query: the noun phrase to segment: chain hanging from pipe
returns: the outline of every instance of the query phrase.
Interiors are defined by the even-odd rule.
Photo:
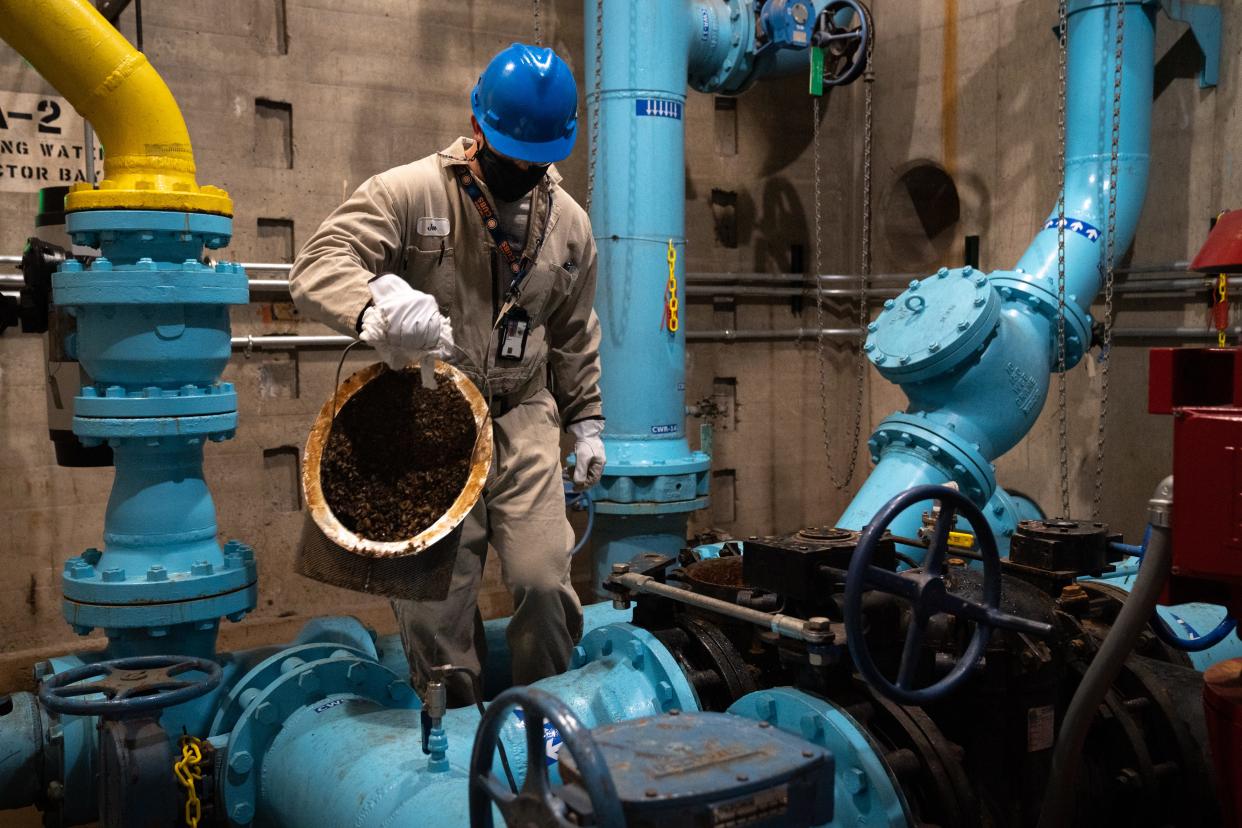
[[[822,271],[822,184],[820,138],[820,96],[813,95],[814,212],[815,216],[814,268],[820,401],[825,458],[832,484],[839,490],[845,489],[851,482],[857,467],[868,362],[863,347],[866,339],[868,322],[867,291],[872,264],[872,182],[873,94],[874,72],[872,62],[874,38],[869,36],[866,45],[866,70],[864,76],[864,119],[861,263],[858,296],[858,314],[860,334],[856,363],[855,403],[847,466],[843,476],[838,477],[833,470],[827,377],[827,363],[824,331],[825,323],[822,282],[819,277]]]
[[[1097,441],[1092,514],[1093,519],[1099,516],[1103,491],[1107,410],[1108,406],[1112,335],[1114,286],[1116,262],[1117,182],[1119,175],[1119,151],[1121,119],[1122,83],[1125,12],[1126,0],[1115,0],[1115,41],[1108,204],[1107,224],[1108,239],[1106,247],[1103,329],[1100,360],[1102,365],[1100,402],[1097,429]]]
[[[536,46],[542,47],[544,43],[541,12],[541,0],[532,0],[533,32],[534,42]]]
[[[585,205],[586,212],[590,214],[594,194],[596,169],[599,150],[600,122],[602,105],[602,57],[603,35],[603,0],[596,0],[595,5],[596,10],[594,52],[593,85],[594,106],[590,111],[590,123],[589,156]],[[537,6],[539,0],[535,0]]]
[[[1066,377],[1066,203],[1065,193],[1066,179],[1067,91],[1068,0],[1059,0],[1058,89],[1058,146],[1057,169],[1058,176],[1057,225],[1057,291],[1058,303],[1057,326],[1057,415],[1060,503],[1060,517],[1068,518],[1070,511],[1068,444],[1067,382]]]

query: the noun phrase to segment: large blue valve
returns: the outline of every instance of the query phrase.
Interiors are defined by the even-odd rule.
[[[469,785],[470,825],[474,828],[494,828],[493,804],[499,809],[507,824],[571,827],[578,825],[567,818],[567,805],[549,779],[542,722],[546,721],[560,733],[564,749],[572,754],[590,801],[595,825],[599,828],[624,828],[625,822],[621,801],[602,754],[588,731],[564,702],[547,692],[532,687],[518,687],[506,691],[495,699],[480,722],[471,755]],[[520,790],[513,792],[499,782],[492,772],[500,731],[509,718],[509,710],[522,708],[525,725],[526,775]]]
[[[982,655],[995,627],[1044,636],[1051,634],[1052,626],[1000,611],[1001,585],[1000,561],[995,538],[981,511],[964,495],[952,488],[931,485],[912,488],[889,501],[865,528],[848,570],[843,609],[850,653],[860,674],[883,695],[902,704],[920,705],[939,700],[961,685]],[[862,596],[866,590],[876,590],[900,597],[911,605],[910,620],[895,683],[882,675],[872,657],[863,631]],[[911,505],[934,500],[939,508],[923,567],[898,573],[876,567],[870,563],[890,524]],[[966,650],[951,671],[942,680],[920,689],[913,686],[924,637],[931,617],[943,614],[974,621],[975,629]],[[945,578],[945,561],[949,551],[949,536],[958,515],[964,518],[976,536],[983,567],[982,602],[974,602],[950,591]]]

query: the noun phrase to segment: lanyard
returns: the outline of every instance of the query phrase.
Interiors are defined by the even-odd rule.
[[[503,317],[516,303],[520,296],[522,284],[542,247],[550,219],[552,194],[548,192],[547,218],[535,248],[534,256],[523,255],[520,259],[508,239],[504,238],[500,231],[498,219],[494,210],[484,195],[473,174],[467,171],[462,171],[457,174],[458,181],[478,211],[486,228],[505,260],[510,272],[510,281],[498,319]],[[536,221],[535,205],[532,200],[530,221]]]

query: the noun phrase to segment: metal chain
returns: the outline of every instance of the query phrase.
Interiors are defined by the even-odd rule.
[[[533,24],[533,30],[535,45],[541,47],[543,46],[543,36],[541,14],[541,4],[540,0],[532,0]]]
[[[599,163],[599,148],[602,78],[603,12],[603,0],[596,0],[596,18],[594,50],[594,68],[593,87],[594,105],[590,113],[590,147],[587,177],[587,187],[585,209],[589,215],[591,209],[595,184],[596,168]]]
[[[820,399],[825,457],[831,482],[838,489],[845,489],[851,482],[857,466],[865,393],[867,362],[863,349],[869,320],[867,297],[872,264],[872,196],[873,96],[872,43],[866,45],[868,65],[864,79],[863,185],[861,212],[862,226],[862,244],[859,284],[858,315],[860,334],[856,364],[855,400],[849,453],[845,473],[839,478],[833,471],[825,338],[825,321],[822,280],[822,187],[820,133],[820,96],[813,96],[813,140],[815,233],[814,246],[814,267]]]
[[[812,96],[813,198],[814,220],[813,266],[811,275],[815,282],[815,300],[817,335],[816,342],[822,428],[825,458],[830,477],[835,485],[836,480],[832,473],[832,452],[830,439],[829,406],[827,379],[827,364],[824,335],[825,321],[822,283],[820,279],[822,255],[822,232],[821,151],[819,138],[820,110],[820,96]]]
[[[1058,304],[1057,327],[1057,413],[1061,509],[1059,517],[1068,518],[1070,513],[1066,360],[1066,211],[1065,193],[1066,177],[1065,164],[1066,160],[1067,58],[1068,20],[1067,0],[1059,0],[1058,99],[1058,156],[1057,247],[1057,284]]]
[[[202,818],[201,802],[197,794],[197,784],[201,782],[203,775],[201,764],[203,757],[200,740],[190,736],[184,736],[179,740],[182,751],[181,757],[173,766],[174,775],[185,791],[185,802],[183,814],[185,825],[189,828],[197,828]]]
[[[1107,410],[1108,406],[1116,255],[1117,185],[1119,170],[1124,34],[1126,0],[1115,0],[1115,44],[1108,205],[1106,259],[1103,330],[1100,359],[1102,365],[1100,402],[1097,429],[1097,443],[1092,514],[1093,519],[1099,516],[1103,491]]]

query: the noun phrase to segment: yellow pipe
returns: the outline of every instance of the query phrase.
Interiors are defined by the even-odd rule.
[[[66,199],[70,211],[93,209],[143,209],[232,214],[232,201],[224,191],[210,186],[198,187],[189,133],[176,101],[162,78],[148,62],[87,0],[0,0],[0,37],[14,47],[93,126],[105,150],[105,177],[97,191],[89,184],[78,184]]]

